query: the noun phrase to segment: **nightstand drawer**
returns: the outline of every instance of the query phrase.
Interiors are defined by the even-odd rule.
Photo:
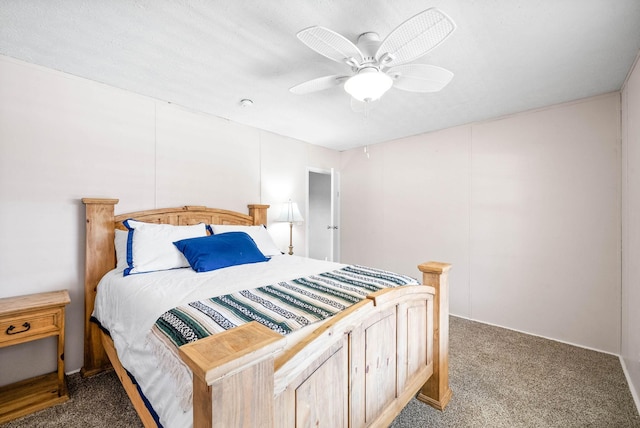
[[[51,310],[41,311],[14,317],[0,317],[0,347],[9,343],[18,343],[27,339],[31,339],[35,336],[45,337],[51,335],[58,334],[60,330],[61,309],[49,309]]]

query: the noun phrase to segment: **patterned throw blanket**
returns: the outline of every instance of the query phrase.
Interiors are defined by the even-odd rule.
[[[159,317],[154,327],[177,347],[255,320],[278,333],[285,335],[313,323],[327,318],[362,300],[368,295],[384,288],[419,284],[415,279],[386,271],[359,266],[351,265],[338,270],[296,279],[250,290],[245,290],[234,293],[195,302],[169,310]]]
[[[167,311],[158,318],[148,336],[148,342],[163,369],[168,370],[176,382],[176,391],[184,410],[191,406],[191,374],[179,358],[177,348],[181,346],[252,321],[256,321],[278,333],[285,335],[331,316],[364,299],[368,295],[384,288],[420,284],[416,279],[382,270],[355,265],[351,265],[340,269],[221,296],[193,302]]]

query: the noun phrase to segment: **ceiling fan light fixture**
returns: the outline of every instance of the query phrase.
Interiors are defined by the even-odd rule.
[[[393,81],[391,77],[384,73],[373,67],[368,67],[362,69],[355,75],[348,79],[344,84],[344,88],[347,93],[357,100],[363,102],[370,102],[378,99],[392,87]]]

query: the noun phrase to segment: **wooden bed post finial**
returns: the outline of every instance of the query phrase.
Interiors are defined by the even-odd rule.
[[[255,204],[248,205],[249,210],[249,214],[253,219],[254,225],[265,225],[266,227],[267,221],[267,210],[271,205]]]
[[[448,373],[449,322],[449,296],[448,273],[451,268],[450,263],[429,262],[418,265],[418,269],[423,273],[423,284],[435,287],[434,306],[434,342],[433,355],[434,371],[432,376],[424,385],[416,398],[438,409],[443,411],[451,398],[452,392],[449,386]]]

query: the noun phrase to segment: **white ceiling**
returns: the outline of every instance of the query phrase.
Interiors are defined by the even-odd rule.
[[[0,54],[48,67],[290,137],[339,150],[381,142],[566,101],[619,90],[640,48],[640,0],[295,0],[101,0],[0,0]],[[295,37],[298,31],[315,24],[330,28],[355,42],[359,34],[375,30],[382,38],[406,19],[429,7],[438,7],[453,19],[458,27],[449,40],[415,62],[438,65],[454,72],[454,80],[440,93],[420,94],[391,89],[367,116],[351,110],[349,96],[339,87],[303,96],[289,93],[288,88],[315,77],[348,71],[348,67],[328,60],[308,48]],[[240,107],[240,99],[253,99],[253,107]]]

